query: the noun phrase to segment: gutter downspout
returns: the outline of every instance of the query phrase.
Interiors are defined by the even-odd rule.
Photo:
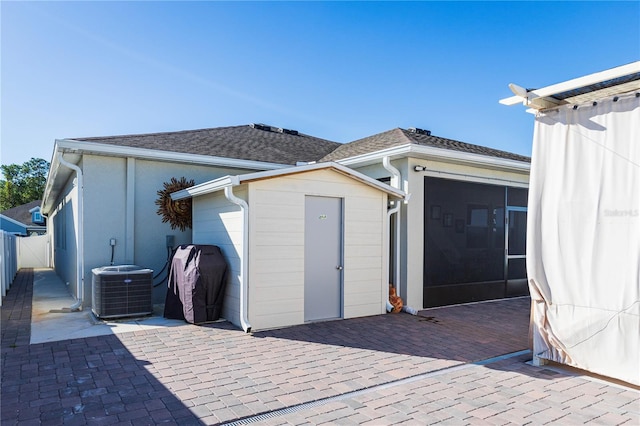
[[[395,248],[394,259],[395,266],[394,283],[397,297],[400,297],[400,216],[399,212],[401,203],[399,200],[394,207],[387,211],[389,222],[392,215],[396,214],[395,231],[395,239],[394,244]],[[401,175],[399,171],[393,166],[391,164],[388,156],[384,156],[382,160],[383,167],[392,174],[391,186],[397,189],[400,189]]]
[[[82,306],[84,293],[84,272],[85,268],[84,261],[83,233],[84,229],[83,220],[83,175],[80,167],[72,163],[66,161],[63,157],[61,152],[57,154],[60,164],[75,171],[76,172],[77,182],[78,214],[78,218],[76,238],[77,250],[76,260],[77,270],[77,301],[69,309],[73,311],[82,310]]]
[[[248,228],[249,222],[248,205],[246,201],[234,195],[233,190],[233,186],[238,184],[237,179],[235,183],[233,180],[231,186],[225,186],[224,191],[225,197],[231,202],[239,206],[243,214],[243,245],[241,262],[240,283],[240,320],[243,330],[248,334],[251,330],[251,326],[248,320],[248,275],[249,237]]]

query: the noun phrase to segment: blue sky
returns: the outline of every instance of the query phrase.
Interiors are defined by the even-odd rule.
[[[640,2],[149,2],[4,2],[0,3],[1,23],[1,164],[21,163],[35,156],[50,161],[55,139],[169,131],[246,124],[256,122],[289,128],[331,140],[347,142],[397,127],[422,127],[436,135],[530,156],[534,118],[521,107],[505,107],[497,101],[512,94],[506,85],[511,82],[530,88],[540,87],[640,60]]]

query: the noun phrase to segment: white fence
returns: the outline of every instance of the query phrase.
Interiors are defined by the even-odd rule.
[[[10,287],[17,272],[18,268],[17,245],[17,237],[4,231],[0,231],[1,240],[0,243],[0,265],[1,269],[0,280],[0,286],[2,299],[6,295],[7,291]],[[0,306],[2,303],[0,297]]]
[[[25,268],[40,268],[49,267],[48,241],[49,241],[48,235],[39,235],[37,236],[21,237],[17,239],[17,247],[18,269]]]

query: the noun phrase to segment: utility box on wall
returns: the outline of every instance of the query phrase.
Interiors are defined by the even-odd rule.
[[[108,266],[92,269],[92,311],[100,318],[109,318],[128,317],[148,315],[153,312],[152,298],[153,274],[152,270],[133,265],[120,265],[118,266]]]

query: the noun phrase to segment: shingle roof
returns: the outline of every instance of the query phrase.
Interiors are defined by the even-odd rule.
[[[340,145],[339,143],[291,131],[282,131],[275,127],[260,125],[243,125],[205,129],[158,133],[101,137],[93,137],[71,138],[74,140],[87,142],[182,153],[206,155],[211,156],[294,165],[300,161],[304,162],[317,161]]]
[[[519,161],[530,162],[530,158],[525,156],[489,148],[431,135],[432,134],[423,134],[400,128],[396,128],[381,133],[341,145],[336,149],[322,158],[321,161],[334,161],[374,152],[385,149],[411,144],[445,149]]]
[[[22,205],[11,208],[1,212],[1,214],[25,225],[30,226],[40,226],[43,224],[34,224],[32,221],[32,216],[29,211],[35,207],[41,206],[42,200],[37,200]]]

